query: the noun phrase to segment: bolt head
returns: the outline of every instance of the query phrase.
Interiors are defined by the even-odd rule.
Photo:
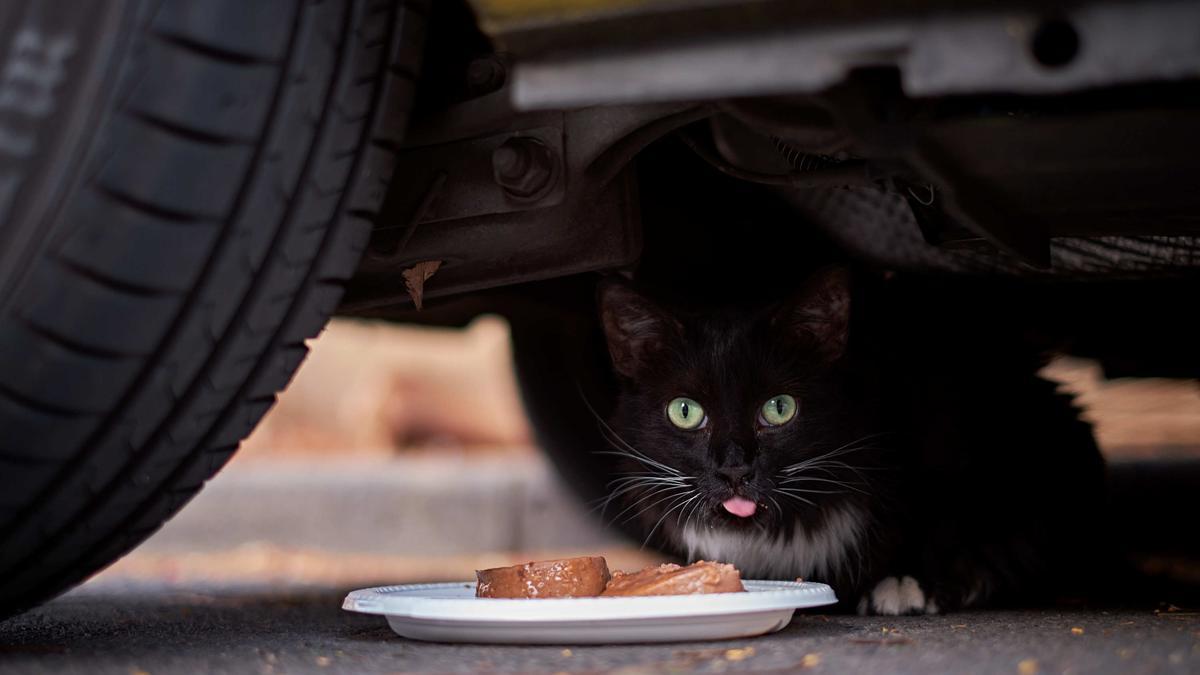
[[[493,92],[504,85],[506,78],[506,69],[504,64],[496,55],[489,55],[473,60],[468,64],[466,72],[466,83],[469,90],[473,95],[481,95]]]
[[[553,151],[538,139],[525,137],[515,137],[507,140],[493,152],[492,159],[494,178],[497,184],[512,198],[520,200],[535,201],[551,191],[557,181],[558,161]]]

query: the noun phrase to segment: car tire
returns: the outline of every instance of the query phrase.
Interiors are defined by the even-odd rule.
[[[428,6],[400,0],[127,0],[11,0],[0,5],[0,618],[42,602],[109,564],[154,532],[221,468],[275,400],[306,354],[306,342],[326,325],[366,244],[391,176],[394,152],[411,106]]]

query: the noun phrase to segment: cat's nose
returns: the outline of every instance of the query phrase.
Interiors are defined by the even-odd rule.
[[[729,482],[731,486],[736,486],[753,478],[753,468],[746,466],[735,466],[731,467],[721,467],[717,469],[717,474]]]

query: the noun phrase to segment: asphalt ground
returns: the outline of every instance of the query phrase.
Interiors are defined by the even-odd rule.
[[[733,673],[853,672],[867,673],[1200,673],[1200,613],[1171,607],[1120,609],[1058,609],[965,612],[933,617],[871,617],[799,614],[784,631],[764,637],[717,642],[607,646],[499,646],[422,643],[395,636],[380,617],[352,614],[339,609],[345,589],[186,588],[131,588],[108,583],[86,586],[29,613],[0,624],[0,673],[159,675],[163,673]]]
[[[780,634],[725,642],[622,646],[493,646],[420,643],[396,637],[381,618],[346,613],[339,608],[346,591],[363,586],[469,578],[473,569],[573,554],[603,553],[617,569],[635,569],[651,562],[646,553],[621,544],[588,522],[543,469],[506,460],[469,472],[489,479],[464,482],[461,463],[333,466],[281,463],[223,473],[185,512],[142,547],[82,587],[38,609],[0,623],[0,673],[160,675],[167,673],[620,673],[751,672],[962,673],[1200,673],[1200,616],[1195,589],[1200,588],[1194,528],[1196,465],[1154,465],[1113,484],[1119,517],[1112,529],[1138,548],[1168,553],[1144,560],[1143,569],[1186,583],[1187,592],[1150,591],[1141,606],[975,611],[932,617],[868,617],[802,614]]]

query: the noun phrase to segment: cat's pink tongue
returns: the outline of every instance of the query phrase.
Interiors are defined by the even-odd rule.
[[[757,509],[756,503],[741,497],[735,496],[723,502],[722,506],[730,513],[736,516],[746,518],[754,515]]]

